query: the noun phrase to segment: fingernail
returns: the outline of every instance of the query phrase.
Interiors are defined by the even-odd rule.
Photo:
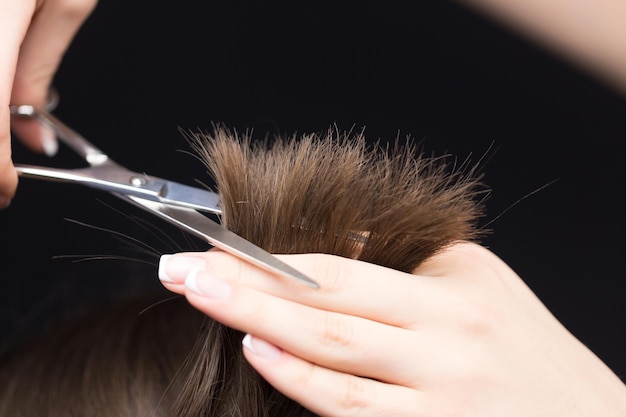
[[[58,151],[58,142],[54,133],[51,129],[47,128],[42,128],[40,139],[44,153],[49,157],[52,157],[56,155]]]
[[[182,284],[193,269],[201,270],[205,268],[206,264],[204,260],[200,258],[181,254],[166,254],[161,256],[158,271],[158,276],[160,280],[164,282]]]
[[[242,341],[242,345],[248,350],[253,353],[266,359],[270,359],[271,360],[279,358],[282,353],[281,349],[269,343],[255,337],[248,333],[245,336]]]
[[[0,196],[0,209],[8,208],[9,207],[11,203],[11,199],[4,196]]]
[[[207,298],[216,299],[223,299],[227,298],[231,291],[231,285],[227,282],[217,278],[206,272],[198,269],[194,269],[190,271],[189,275],[185,281],[186,288],[195,293]]]

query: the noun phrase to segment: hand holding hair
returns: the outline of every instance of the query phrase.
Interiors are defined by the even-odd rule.
[[[319,291],[281,280],[223,252],[185,253],[163,257],[159,275],[166,288],[186,296],[190,303],[213,319],[247,334],[243,340],[246,360],[277,390],[320,416],[569,416],[623,416],[626,412],[626,388],[612,372],[557,321],[513,271],[491,252],[474,243],[461,241],[476,236],[473,224],[481,209],[473,201],[479,184],[470,176],[441,169],[441,162],[398,150],[382,156],[366,152],[362,141],[332,138],[279,142],[268,150],[259,146],[249,151],[249,143],[230,139],[228,133],[218,129],[216,136],[199,144],[222,195],[225,226],[268,250],[279,253],[324,252],[328,254],[280,255],[282,259],[321,284]]]
[[[363,262],[326,255],[283,255],[282,260],[309,274],[322,285],[318,291],[281,281],[223,252],[179,254],[167,259],[163,268],[166,287],[185,295],[191,304],[212,318],[249,334],[245,339],[245,356],[253,367],[278,390],[317,414],[324,416],[549,416],[623,416],[626,412],[626,387],[607,367],[560,324],[525,285],[520,278],[492,253],[475,244],[458,243],[427,261],[412,275]]]
[[[28,146],[34,150],[52,155],[56,152],[56,140],[52,132],[31,120],[10,120],[9,104],[27,104],[40,106],[45,103],[53,76],[65,51],[74,35],[96,4],[96,0],[1,0],[0,5],[0,207],[7,206],[15,192],[17,184],[17,176],[11,160],[11,146],[10,127],[14,130]]]

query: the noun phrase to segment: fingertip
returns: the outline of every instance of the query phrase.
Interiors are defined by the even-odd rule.
[[[0,210],[9,207],[16,191],[18,180],[17,173],[10,158],[6,159],[2,158],[0,171]]]
[[[161,282],[165,284],[166,283],[174,283],[175,281],[168,275],[166,266],[167,262],[173,255],[169,254],[163,254],[160,258],[158,268],[158,276]]]
[[[232,294],[232,285],[228,282],[220,279],[200,269],[192,269],[189,273],[185,281],[185,286],[187,290],[206,299],[219,300],[225,300]]]
[[[206,264],[201,254],[193,253],[179,253],[177,254],[163,254],[160,259],[159,263],[158,274],[159,279],[164,283],[173,284],[183,284],[193,269],[202,270],[206,269]]]
[[[8,208],[10,206],[12,199],[8,197],[1,195],[0,196],[0,210]]]
[[[174,255],[166,254],[161,256],[158,266],[158,272],[157,274],[160,281],[165,288],[170,291],[179,294],[184,294],[185,288],[183,282],[178,282],[170,277],[167,272],[166,268],[167,260]]]
[[[58,150],[58,142],[55,133],[50,129],[46,127],[42,127],[40,139],[44,154],[45,154],[49,157],[53,157],[57,154]]]
[[[43,153],[51,158],[56,155],[58,151],[58,141],[53,130],[47,126],[45,126],[34,120],[15,117],[12,121],[11,126],[13,131],[27,147],[34,151]]]
[[[281,357],[283,353],[282,349],[263,340],[253,336],[251,334],[247,333],[243,339],[242,344],[245,350],[256,356],[265,360],[276,360]]]

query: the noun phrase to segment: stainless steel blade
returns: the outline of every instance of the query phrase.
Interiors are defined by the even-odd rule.
[[[297,270],[281,261],[266,251],[221,226],[195,210],[183,207],[168,205],[139,197],[128,195],[116,194],[120,197],[124,198],[164,219],[182,229],[208,242],[212,245],[277,275],[288,278],[297,280],[313,288],[319,288],[319,284]]]

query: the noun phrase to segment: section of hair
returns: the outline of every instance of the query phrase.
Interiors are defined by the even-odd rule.
[[[188,304],[182,296],[163,300],[157,299],[128,300],[112,306],[102,308],[50,332],[30,342],[16,347],[0,359],[0,417],[69,417],[73,416],[108,417],[205,417],[221,416],[244,417],[305,417],[314,415],[276,391],[256,373],[243,357],[241,344],[242,334],[208,318]]]
[[[173,377],[183,365],[199,336],[204,316],[189,305],[183,297],[157,302],[152,299],[132,300],[91,314],[52,332],[25,346],[19,346],[0,361],[0,415],[15,417],[45,416],[50,417],[85,416],[100,417],[125,416],[166,416],[175,396],[183,389],[182,381]]]
[[[278,138],[271,142],[253,142],[248,134],[240,135],[219,125],[212,134],[191,134],[192,142],[214,178],[221,198],[223,226],[272,253],[326,253],[354,258],[410,273],[423,261],[454,241],[475,239],[478,234],[476,223],[482,212],[476,197],[483,191],[472,167],[466,163],[456,168],[449,167],[451,158],[423,156],[407,138],[407,144],[384,148],[380,146],[367,147],[364,135],[330,129],[323,135],[305,135],[286,139]]]
[[[249,135],[241,135],[217,126],[212,135],[190,133],[193,146],[205,162],[220,194],[223,213],[221,219],[224,226],[272,253],[318,252],[353,258],[409,272],[426,259],[455,241],[474,239],[479,235],[476,223],[482,211],[477,196],[483,192],[473,168],[466,164],[456,169],[448,167],[446,158],[427,157],[418,153],[414,145],[367,148],[364,136],[330,130],[324,135],[310,135],[254,143]],[[267,384],[245,360],[240,345],[242,334],[211,321],[204,336],[197,345],[192,359],[181,373],[187,375],[187,380],[173,408],[173,416],[310,417],[315,415],[287,398]]]
[[[182,383],[182,387],[177,394],[169,416],[174,417],[222,416],[235,417],[314,417],[315,415],[297,403],[289,399],[273,388],[251,367],[243,355],[241,343],[243,336],[241,332],[228,328],[220,323],[207,319],[203,331],[203,336],[199,338],[194,349],[184,367],[179,370],[178,378]]]

